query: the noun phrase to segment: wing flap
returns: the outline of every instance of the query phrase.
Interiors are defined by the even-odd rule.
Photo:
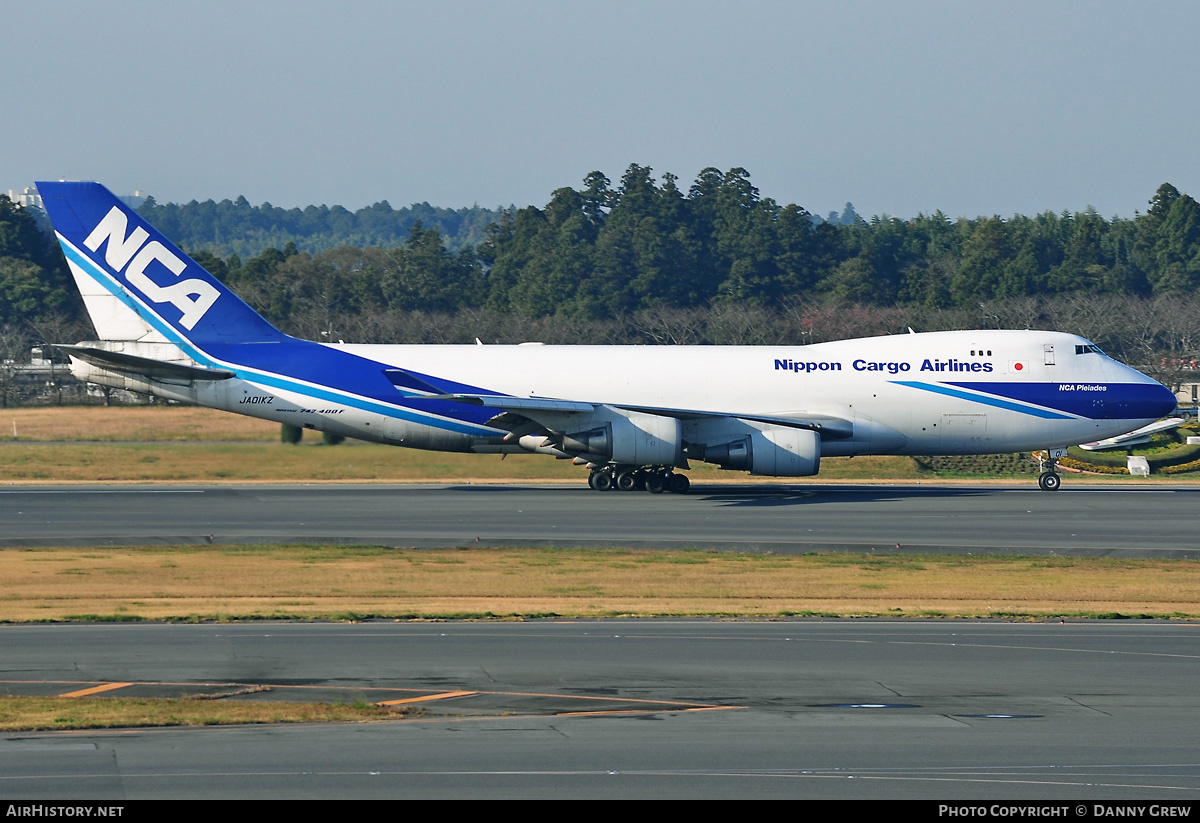
[[[675,418],[682,420],[732,418],[800,429],[812,430],[832,439],[852,438],[854,431],[852,421],[837,416],[804,413],[773,415],[750,414],[735,412],[707,412],[690,410],[617,404],[620,408]]]

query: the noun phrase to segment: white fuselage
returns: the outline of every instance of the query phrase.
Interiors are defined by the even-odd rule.
[[[1146,389],[1159,384],[1098,352],[1080,337],[1063,333],[1023,331],[979,331],[918,334],[839,341],[802,347],[545,346],[538,344],[511,346],[336,345],[332,347],[395,368],[518,398],[557,398],[623,406],[785,418],[827,416],[852,421],[854,435],[822,438],[823,455],[982,453],[1014,451],[1080,443],[1119,434],[1150,422],[1134,408],[1125,417],[1114,402],[1127,387]],[[425,409],[399,418],[380,410],[387,397],[364,403],[349,395],[294,389],[248,376],[213,386],[211,395],[193,400],[232,411],[414,448],[489,451],[518,449],[498,444],[505,431]],[[1058,413],[1021,393],[1045,386],[1070,409]],[[684,439],[697,424],[684,419]]]

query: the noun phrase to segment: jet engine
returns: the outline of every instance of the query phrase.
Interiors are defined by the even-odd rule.
[[[704,446],[702,459],[730,470],[749,471],[752,475],[769,476],[808,476],[818,474],[821,446],[820,436],[811,430],[739,421],[745,425],[746,434],[729,441]]]
[[[681,459],[682,441],[680,420],[647,413],[611,409],[606,421],[583,430],[563,435],[559,448],[570,454],[598,456],[615,463],[634,466],[677,466]]]

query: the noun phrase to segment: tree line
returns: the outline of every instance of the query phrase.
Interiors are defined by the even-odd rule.
[[[251,205],[243,195],[235,200],[159,204],[150,196],[138,209],[139,213],[182,248],[202,249],[222,257],[233,255],[251,257],[270,247],[283,249],[290,243],[297,249],[314,252],[345,246],[396,246],[402,244],[415,224],[436,229],[448,248],[454,251],[481,243],[488,225],[498,220],[502,209],[488,209],[477,206],[457,209],[435,207],[426,202],[395,209],[385,200],[353,212],[341,206],[311,205],[305,208],[284,209],[265,202],[258,206]]]
[[[862,219],[850,207],[827,220],[760,195],[745,169],[704,169],[685,192],[677,177],[634,164],[615,185],[601,172],[591,172],[579,188],[558,188],[544,207],[405,213],[383,203],[354,213],[336,206],[286,210],[237,201],[160,205],[150,200],[138,210],[281,329],[306,337],[371,342],[483,342],[797,344],[861,335],[950,328],[1043,327],[1083,333],[1116,356],[1141,366],[1183,369],[1200,354],[1200,308],[1193,296],[1200,284],[1200,204],[1166,182],[1153,193],[1145,213],[1107,219],[1090,209],[1072,213],[950,219],[940,212],[904,220],[884,216]],[[0,198],[0,327],[26,344],[67,332],[84,319],[64,264],[32,215]],[[455,229],[438,217],[469,212]]]
[[[1200,203],[1166,183],[1158,187],[1145,214],[1107,220],[1090,208],[1081,212],[951,220],[940,212],[907,220],[878,216],[864,221],[849,204],[839,220],[823,220],[794,204],[784,206],[760,195],[744,169],[704,169],[685,193],[671,173],[656,181],[648,167],[632,165],[615,187],[600,171],[589,174],[581,188],[556,189],[546,206],[502,210],[476,243],[452,248],[438,227],[415,221],[402,241],[307,252],[293,242],[246,259],[201,247],[206,263],[220,269],[234,286],[263,292],[276,319],[288,315],[304,293],[327,300],[327,311],[420,310],[438,313],[488,309],[527,316],[601,320],[653,308],[712,308],[724,303],[776,308],[796,300],[961,310],[991,300],[1036,296],[1048,299],[1083,294],[1146,298],[1192,294],[1200,284]]]

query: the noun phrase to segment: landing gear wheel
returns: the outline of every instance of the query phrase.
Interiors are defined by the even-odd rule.
[[[613,476],[607,472],[593,472],[589,478],[589,486],[596,491],[610,491],[614,486]]]
[[[637,485],[637,478],[633,471],[623,471],[616,476],[616,487],[621,491],[631,491],[635,489]]]
[[[667,478],[667,487],[672,493],[681,494],[686,494],[690,487],[690,481],[686,475],[671,473]]]
[[[1040,475],[1038,482],[1039,488],[1044,491],[1057,491],[1061,485],[1061,478],[1057,473],[1051,472],[1045,472]]]
[[[646,476],[645,483],[645,489],[652,494],[661,494],[666,488],[666,481],[663,475],[656,473]]]

